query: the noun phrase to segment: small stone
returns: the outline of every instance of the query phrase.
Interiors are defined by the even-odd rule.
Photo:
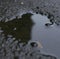
[[[17,38],[12,38],[14,40]]]
[[[16,26],[15,28],[12,30],[16,30]]]
[[[0,33],[4,32],[2,31],[4,30],[0,30]]]
[[[43,48],[43,47],[40,42],[32,42],[29,44],[33,47]]]
[[[6,44],[10,43],[8,42],[10,41],[6,41]]]
[[[4,44],[2,44],[2,47],[4,47]]]
[[[35,42],[31,42],[30,45],[33,47],[37,47],[39,45]]]
[[[15,41],[15,43],[18,43],[18,41]]]
[[[17,48],[17,51],[21,50],[19,49],[21,48]]]
[[[2,34],[2,36],[5,36],[5,34]]]
[[[25,3],[21,2],[21,6],[22,5]]]
[[[48,23],[46,23],[45,26],[50,26],[50,24]]]
[[[17,0],[14,1],[17,2]]]

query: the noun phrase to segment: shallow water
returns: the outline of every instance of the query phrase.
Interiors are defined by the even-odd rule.
[[[58,58],[59,59],[60,57],[60,51],[59,53],[60,49],[60,26],[58,26],[55,24],[52,25],[47,27],[48,26],[45,26],[46,23],[50,23],[48,18],[45,16],[43,16],[39,14],[36,14],[32,16],[32,18],[35,23],[35,25],[33,27],[32,31],[32,35],[30,36],[32,36],[31,40],[34,41],[40,41],[43,46],[44,47],[40,50],[44,53],[46,53],[57,56]]]
[[[27,58],[34,59],[42,59],[40,58],[45,59],[52,59],[50,58],[55,59],[56,59],[55,55],[53,56],[54,55],[50,55],[51,51],[50,53],[48,50],[49,54],[46,54],[48,52],[44,49],[47,49],[45,48],[49,46],[47,44],[46,46],[46,41],[48,42],[50,40],[47,40],[45,38],[47,38],[47,35],[45,35],[46,33],[46,31],[49,35],[49,31],[51,30],[49,30],[51,27],[46,27],[45,25],[48,21],[50,23],[46,16],[42,16],[38,14],[32,13],[34,14],[28,13],[26,14],[24,14],[20,17],[22,18],[17,19],[19,18],[17,16],[16,18],[12,20],[7,22],[1,21],[0,24],[0,58],[3,59],[25,59],[23,58],[29,59]],[[36,43],[38,45],[34,47],[32,47],[30,43],[32,42],[32,41]],[[43,40],[42,39],[45,39],[45,42],[44,40]],[[42,52],[45,51],[46,53]],[[38,20],[37,18],[38,16]],[[44,38],[42,37],[44,36]],[[54,54],[53,52],[52,54]],[[53,28],[53,25],[52,27]],[[45,34],[44,33],[45,31]]]
[[[0,34],[0,48],[4,46],[5,47],[3,48],[1,49],[3,52],[1,52],[2,54],[2,58],[3,56],[5,52],[4,52],[4,48],[6,49],[6,51],[9,53],[12,53],[12,50],[11,52],[12,48],[11,50],[9,49],[11,48],[9,47],[13,45],[12,49],[14,47],[13,51],[15,49],[15,45],[14,46],[13,44],[14,44],[18,44],[15,42],[17,41],[21,43],[22,40],[22,44],[19,45],[23,45],[23,42],[27,44],[28,42],[33,41],[39,41],[42,45],[43,48],[39,49],[43,52],[43,55],[45,51],[46,52],[45,55],[46,53],[58,56],[60,59],[59,55],[60,56],[59,50],[60,50],[59,46],[60,42],[59,43],[60,39],[59,41],[60,36],[59,38],[60,31],[60,27],[55,24],[49,27],[47,27],[46,28],[45,23],[49,22],[49,21],[46,16],[42,16],[38,14],[36,15],[35,13],[34,17],[36,17],[32,20],[36,23],[35,24],[33,27],[30,22],[30,21],[27,20],[28,21],[23,21],[27,19],[26,18],[26,16],[24,20],[24,18],[21,18],[20,20],[16,21],[16,19],[14,19],[15,21],[8,22],[6,23],[2,22],[2,23],[0,22],[0,26],[2,27],[3,31],[1,29],[0,32],[4,32],[3,35],[3,36],[2,38]],[[46,1],[40,0],[36,0],[34,3],[34,0],[28,0],[30,1],[26,0],[27,1],[23,0],[22,3],[20,0],[18,1],[14,0],[16,1],[12,0],[11,1],[9,0],[8,1],[6,0],[7,1],[1,0],[0,1],[1,1],[0,4],[0,20],[1,22],[1,20],[6,21],[10,20],[10,18],[12,19],[16,17],[14,16],[19,16],[18,19],[20,16],[21,12],[23,14],[25,12],[33,11],[34,12],[43,14],[50,13],[54,15],[54,20],[57,20],[57,22],[60,21],[60,10],[59,12],[60,8],[60,5],[59,0],[58,1],[56,0],[57,1],[53,0],[54,1],[50,0],[51,1],[47,0]],[[9,59],[9,58],[11,59],[13,58],[9,56],[8,57],[7,59]],[[8,38],[4,38],[4,35],[8,36],[6,37]],[[11,42],[12,42],[12,45],[11,45]],[[17,57],[14,58],[17,59]],[[19,51],[19,46],[18,49]],[[7,51],[9,50],[10,52]],[[20,21],[21,19],[22,21]],[[32,29],[32,33],[31,31]],[[9,48],[8,50],[7,48],[8,48]],[[23,53],[25,53],[24,51]],[[9,55],[9,54],[6,54],[8,55]],[[7,58],[3,58],[5,59]],[[22,59],[21,57],[20,59]],[[10,37],[12,38],[9,38]],[[11,54],[12,55],[14,55],[12,54]]]

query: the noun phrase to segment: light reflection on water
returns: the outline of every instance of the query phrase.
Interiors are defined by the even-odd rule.
[[[50,23],[48,18],[45,16],[41,16],[40,14],[36,14],[32,16],[32,18],[35,23],[35,25],[34,25],[32,30],[32,34],[31,37],[32,35],[32,40],[39,41],[42,43],[43,47],[41,50],[43,50],[42,53],[43,51],[48,53],[49,54],[56,55],[59,59],[60,57],[60,51],[59,53],[60,49],[60,26],[58,26],[55,24],[52,25],[48,27],[45,26],[46,23]]]

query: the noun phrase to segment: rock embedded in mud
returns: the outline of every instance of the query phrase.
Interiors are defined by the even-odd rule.
[[[35,42],[31,42],[30,45],[33,47],[37,47],[39,45]]]

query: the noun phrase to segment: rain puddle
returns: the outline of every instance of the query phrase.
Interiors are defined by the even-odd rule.
[[[27,14],[23,14],[21,18],[19,18],[19,20],[17,15],[16,18],[12,20],[7,22],[3,21],[0,22],[0,58],[3,59],[58,59],[54,56],[56,55],[59,56],[59,49],[60,51],[59,47],[59,43],[60,45],[59,41],[59,37],[60,39],[59,34],[60,34],[59,31],[60,33],[59,27],[51,22],[52,23],[50,23],[48,18],[45,16],[43,16],[39,14],[34,14],[34,15],[30,13],[25,13]],[[48,26],[46,25],[47,23],[48,25]],[[49,54],[46,54],[47,52]],[[46,53],[44,53],[45,51]],[[50,54],[51,52],[51,56]],[[51,25],[52,24],[54,25]]]

